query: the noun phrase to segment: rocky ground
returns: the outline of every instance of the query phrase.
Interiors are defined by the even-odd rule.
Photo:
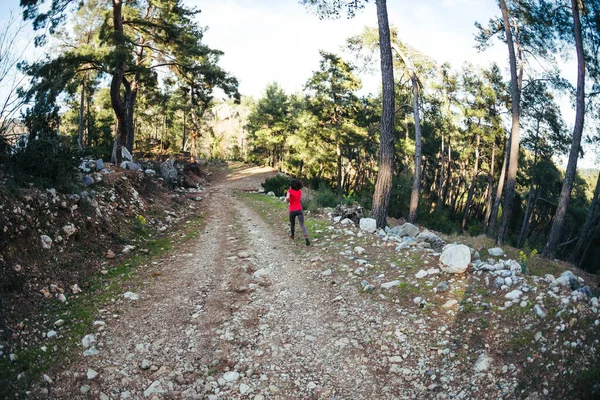
[[[330,210],[306,214],[312,241],[310,248],[287,237],[286,210],[280,199],[262,194],[251,194],[272,171],[239,166],[202,193],[206,216],[195,237],[136,272],[137,282],[96,308],[91,322],[77,339],[78,354],[69,362],[50,369],[28,393],[29,398],[78,399],[327,399],[432,399],[595,398],[599,323],[595,280],[579,271],[568,272],[560,263],[530,263],[527,271],[512,249],[495,249],[484,238],[448,238],[407,224],[377,233],[366,219],[354,223]],[[54,331],[59,338],[62,334],[60,323]],[[455,240],[466,245],[445,246]],[[55,339],[46,337],[47,347]]]

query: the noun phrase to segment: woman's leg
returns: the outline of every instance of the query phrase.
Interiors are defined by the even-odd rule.
[[[299,211],[298,215],[298,219],[303,232],[304,233],[304,237],[306,238],[308,237],[308,233],[304,223],[304,216],[302,211]]]
[[[295,216],[296,216],[295,212],[289,212],[290,228],[290,232],[291,232],[290,236],[293,240],[294,237],[295,229]]]

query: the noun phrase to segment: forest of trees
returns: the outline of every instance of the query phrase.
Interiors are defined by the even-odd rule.
[[[582,175],[576,164],[583,152],[597,153],[600,82],[600,0],[498,0],[498,15],[489,21],[479,21],[473,44],[483,51],[497,42],[506,48],[507,64],[485,66],[440,64],[413,47],[387,21],[386,0],[376,0],[378,24],[346,40],[339,54],[320,51],[320,62],[299,93],[288,93],[275,82],[268,85],[260,99],[240,97],[237,79],[219,66],[220,51],[203,44],[204,29],[195,21],[199,11],[185,6],[181,0],[116,0],[54,1],[21,0],[23,18],[37,30],[36,44],[48,47],[47,58],[34,62],[16,61],[31,84],[18,92],[25,125],[29,131],[28,145],[16,152],[3,144],[0,161],[8,174],[45,175],[44,185],[72,177],[77,156],[92,155],[120,164],[124,150],[142,152],[157,144],[166,152],[249,161],[272,166],[309,183],[316,191],[331,191],[339,201],[359,201],[383,227],[386,215],[405,219],[446,233],[487,234],[500,245],[507,244],[574,262],[589,271],[600,267],[600,180],[596,171]],[[228,105],[241,110],[245,150],[239,146],[219,147],[223,139],[210,123],[217,93],[225,95]],[[368,1],[302,0],[307,9],[323,18],[354,17]],[[382,90],[376,95],[361,95],[360,71],[382,71]],[[575,110],[575,120],[565,121],[559,104],[569,98]],[[569,160],[565,170],[557,164],[559,155]],[[558,65],[573,65],[576,71],[562,71]],[[564,77],[577,72],[575,86]],[[560,63],[570,56],[571,63]]]

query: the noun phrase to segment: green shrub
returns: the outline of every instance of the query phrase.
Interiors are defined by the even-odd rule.
[[[22,186],[31,183],[35,185],[47,188],[53,187],[62,191],[66,191],[71,190],[75,182],[77,170],[76,168],[77,164],[75,149],[70,146],[68,138],[55,135],[38,138],[34,140],[30,140],[25,148],[12,155],[5,166],[7,171],[11,174],[16,184]]]
[[[318,206],[323,207],[334,207],[343,202],[343,198],[342,198],[332,191],[328,186],[322,185],[314,194],[314,198]]]
[[[267,178],[264,183],[261,184],[267,194],[269,192],[273,192],[277,196],[283,196],[285,192],[290,186],[291,182],[291,178],[284,175],[277,175],[272,178]]]

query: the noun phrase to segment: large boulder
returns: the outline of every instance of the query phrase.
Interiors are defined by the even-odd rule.
[[[430,243],[433,248],[439,250],[440,250],[446,245],[445,241],[440,238],[435,234],[431,232],[426,230],[418,234],[416,238],[418,242],[425,242]]]
[[[442,263],[441,268],[444,272],[459,274],[464,273],[468,267],[471,260],[471,253],[468,246],[461,244],[450,244],[445,247],[440,257],[440,262]]]
[[[366,232],[373,233],[376,231],[376,220],[371,218],[361,218],[359,222],[359,225],[361,230]]]
[[[420,232],[418,228],[414,225],[410,223],[407,222],[400,226],[397,226],[391,229],[391,232],[396,235],[400,237],[408,236],[411,237],[416,237],[418,236]]]
[[[160,175],[164,180],[170,184],[176,184],[178,176],[178,171],[174,164],[174,160],[170,159],[160,164],[159,169]]]

